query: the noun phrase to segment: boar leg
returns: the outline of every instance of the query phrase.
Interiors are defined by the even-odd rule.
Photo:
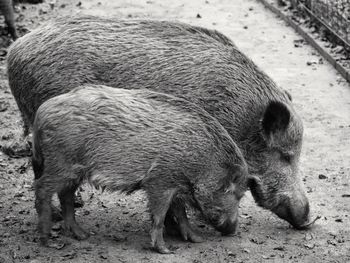
[[[53,222],[58,222],[62,220],[63,220],[62,213],[62,211],[57,207],[52,204],[51,208],[52,210],[52,218]],[[84,206],[84,201],[82,199],[80,192],[79,192],[75,195],[74,202],[74,206],[75,208],[79,208]]]
[[[194,231],[191,226],[188,220],[186,212],[185,204],[180,200],[174,200],[171,205],[170,209],[172,214],[176,216],[181,237],[186,241],[190,241],[194,243],[198,243],[203,242],[203,238]]]
[[[67,187],[60,191],[58,194],[61,206],[62,212],[62,216],[64,221],[65,229],[67,232],[71,232],[76,239],[81,240],[88,238],[88,233],[85,232],[77,223],[75,219],[74,204],[74,194],[78,186],[76,185],[70,185],[70,187]]]
[[[163,233],[164,223],[165,217],[171,203],[175,191],[171,190],[164,191],[161,195],[159,192],[159,189],[154,189],[154,191],[149,191],[151,189],[148,189],[149,207],[152,218],[152,228],[150,232],[151,238],[151,245],[153,249],[162,254],[169,254],[173,252],[168,249],[165,244],[163,237]]]
[[[51,203],[52,197],[54,193],[53,189],[45,182],[45,175],[39,179],[35,183],[35,207],[38,214],[39,220],[38,225],[38,229],[40,237],[40,243],[46,246],[48,242],[51,229]]]
[[[14,41],[15,40],[18,38],[18,37],[15,25],[15,20],[13,7],[9,4],[10,5],[6,6],[6,10],[4,10],[3,14],[5,18],[5,23],[6,23],[10,34]]]

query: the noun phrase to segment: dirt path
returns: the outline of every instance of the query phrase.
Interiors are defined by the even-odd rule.
[[[145,205],[146,201],[142,194],[130,196],[100,194],[85,186],[83,195],[86,205],[78,211],[78,219],[93,236],[82,243],[58,234],[68,244],[62,249],[42,248],[37,245],[35,232],[36,216],[33,205],[33,193],[31,186],[33,175],[26,159],[12,159],[0,154],[0,262],[196,262],[350,262],[350,197],[350,159],[350,86],[310,47],[303,44],[298,35],[256,1],[250,0],[200,0],[187,1],[141,0],[127,1],[89,0],[81,1],[57,0],[51,10],[49,4],[27,7],[19,12],[24,16],[19,23],[30,29],[54,16],[80,12],[98,15],[115,15],[121,17],[141,17],[177,20],[220,30],[230,38],[281,86],[291,92],[294,102],[304,121],[305,133],[301,170],[310,201],[313,214],[322,216],[311,231],[296,231],[269,212],[257,207],[248,193],[242,204],[239,234],[234,237],[222,237],[213,230],[199,223],[194,222],[206,238],[206,242],[199,244],[186,243],[176,239],[165,238],[169,245],[178,248],[175,255],[159,255],[145,249],[148,242],[149,220]],[[4,60],[0,64],[0,144],[19,138],[21,132],[19,114],[8,88]]]

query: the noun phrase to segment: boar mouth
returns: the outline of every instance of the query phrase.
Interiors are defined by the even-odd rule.
[[[300,230],[304,230],[310,227],[314,222],[311,221],[309,215],[310,211],[308,202],[305,206],[300,207],[296,207],[292,206],[290,202],[284,202],[280,204],[276,207],[276,208],[272,210],[276,215],[290,223],[295,229]],[[318,219],[314,220],[315,221]]]
[[[237,226],[238,224],[237,220],[233,222],[229,220],[227,220],[221,224],[217,224],[215,225],[215,229],[220,232],[224,236],[233,235],[235,234],[237,230]]]
[[[310,213],[309,204],[307,199],[302,202],[294,202],[288,198],[282,198],[277,205],[272,202],[266,195],[261,184],[253,184],[255,185],[250,185],[250,189],[253,197],[256,203],[260,206],[271,211],[277,215],[277,216],[291,224],[295,229],[300,230],[304,230],[310,228],[315,222],[320,217],[317,217],[313,220],[311,220],[309,215]]]

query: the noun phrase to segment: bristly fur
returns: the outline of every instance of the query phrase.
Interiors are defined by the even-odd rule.
[[[201,165],[210,166],[214,164],[223,169],[231,167],[245,165],[244,158],[240,151],[227,132],[218,121],[196,105],[169,95],[143,90],[120,90],[107,87],[91,85],[77,88],[71,92],[51,99],[43,104],[37,114],[35,123],[34,142],[34,154],[36,162],[40,164],[45,156],[56,157],[50,165],[61,165],[57,162],[62,159],[66,166],[71,166],[73,173],[80,177],[90,178],[91,184],[105,187],[112,191],[119,190],[129,192],[133,189],[138,189],[143,180],[151,179],[154,172],[164,168],[165,161],[175,161],[167,163],[170,167],[183,164],[175,168],[174,172],[202,169]],[[115,162],[126,165],[127,157],[136,162],[128,161],[129,168],[136,169],[134,174],[139,180],[131,180],[133,186],[129,188],[130,182],[126,183],[127,187],[114,186],[115,177],[108,178],[104,172],[116,174],[126,172],[121,168],[112,170],[111,163]],[[147,161],[148,165],[144,168],[136,168],[139,161],[143,166],[141,159]],[[188,158],[195,158],[193,163],[187,167]]]
[[[261,180],[261,191],[253,191],[254,198],[264,207],[274,211],[276,204],[297,211],[306,210],[298,204],[305,204],[307,200],[298,176],[299,157],[302,144],[303,129],[301,119],[293,108],[290,94],[281,89],[225,36],[217,31],[175,22],[142,20],[121,20],[113,18],[101,18],[89,16],[65,18],[50,22],[19,39],[10,48],[7,61],[10,87],[23,117],[27,128],[32,126],[36,111],[43,102],[55,96],[68,92],[79,85],[88,84],[102,84],[123,89],[139,89],[143,88],[165,93],[190,101],[201,107],[220,122],[240,148],[248,164],[250,173],[258,174]],[[277,123],[267,122],[277,131],[266,136],[260,121],[264,119],[267,110],[271,104],[277,104],[274,110]],[[283,118],[283,114],[279,114],[279,108],[288,110],[290,117],[287,127],[279,130],[278,123]]]
[[[120,191],[129,194],[141,189],[148,195],[150,210],[159,212],[165,209],[164,215],[174,199],[198,208],[215,227],[221,227],[222,231],[232,230],[231,221],[236,225],[237,217],[238,203],[247,189],[248,170],[247,165],[240,150],[220,123],[203,109],[188,101],[168,95],[147,90],[130,90],[113,88],[100,85],[86,85],[77,88],[68,93],[54,97],[43,103],[38,109],[34,123],[34,145],[33,166],[36,176],[36,206],[41,219],[41,211],[46,208],[42,203],[50,199],[55,192],[61,193],[78,187],[82,182],[87,181],[96,188],[101,188],[111,192]],[[160,206],[164,198],[169,198],[167,206]],[[238,187],[232,188],[232,183]],[[227,191],[230,187],[235,190]]]

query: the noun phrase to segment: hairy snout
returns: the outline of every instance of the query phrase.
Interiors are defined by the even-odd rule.
[[[283,200],[275,209],[271,210],[281,218],[287,221],[295,228],[299,230],[307,228],[310,217],[310,213],[309,202],[304,192],[300,191],[291,197],[282,198]]]
[[[217,230],[223,234],[221,235],[231,235],[236,233],[237,228],[238,224],[238,220],[236,218],[235,220],[227,219],[222,223],[215,226],[216,230]]]

